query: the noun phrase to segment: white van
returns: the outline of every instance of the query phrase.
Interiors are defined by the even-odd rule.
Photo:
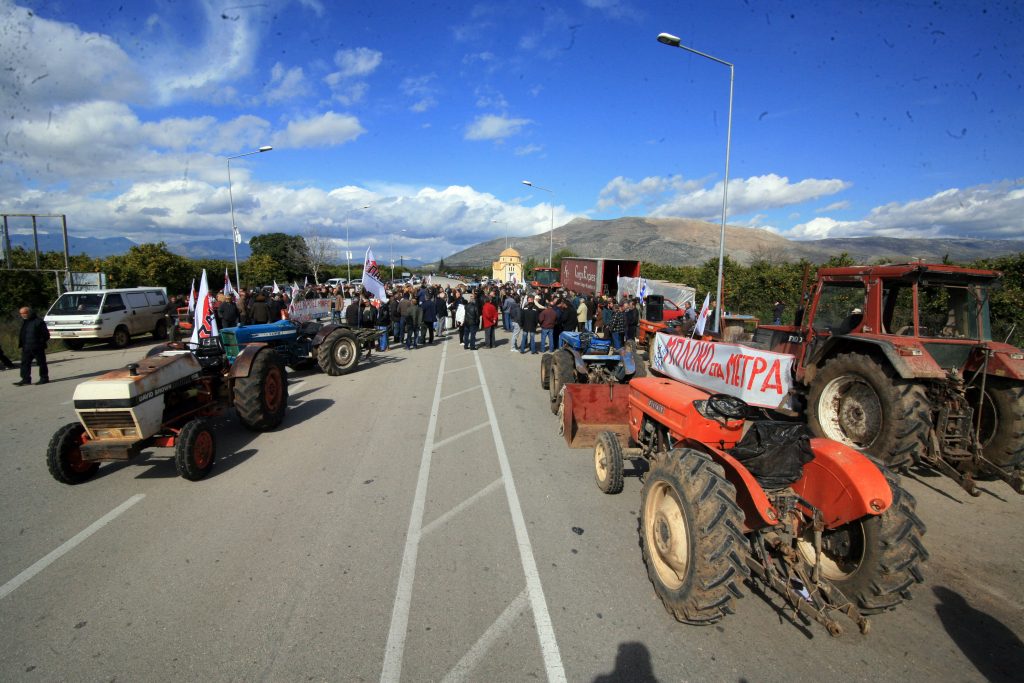
[[[126,346],[134,335],[152,334],[155,339],[166,339],[168,330],[165,315],[167,307],[166,288],[138,287],[134,288],[78,291],[63,293],[53,304],[44,318],[51,338],[60,340],[71,349],[80,349],[85,343],[93,341],[108,341],[117,348]]]
[[[336,288],[342,286],[346,284],[347,280],[346,278],[330,278],[324,283],[330,288]]]

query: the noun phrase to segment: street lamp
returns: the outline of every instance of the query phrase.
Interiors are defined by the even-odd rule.
[[[394,269],[393,246],[394,238],[396,233],[392,232],[390,235],[390,256],[391,276],[391,280],[394,281]],[[403,229],[399,231],[398,230],[398,234],[404,233],[408,230]]]
[[[492,218],[491,223],[493,224],[500,223],[504,223],[506,230],[505,229],[506,235],[506,250],[509,246],[508,241],[508,235],[509,225],[508,221],[500,221]]]
[[[350,261],[351,255],[349,239],[349,221],[346,219],[346,255],[347,269],[348,273],[347,278],[348,283],[351,283],[351,266]],[[369,205],[360,206],[360,210],[364,210],[370,208]]]
[[[551,215],[549,247],[549,260],[548,267],[551,268],[553,261],[553,201],[552,199],[551,210]],[[524,180],[521,182],[525,185],[548,192],[554,195],[553,190],[537,185],[528,180]]]
[[[240,235],[235,222],[235,217],[233,207],[233,202],[232,185],[230,167],[230,160],[242,157],[267,152],[273,150],[272,146],[262,146],[257,150],[233,156],[227,158],[227,168],[229,188],[229,200],[232,230],[232,240],[235,272],[236,274],[236,285],[241,289],[237,252],[237,245],[240,241]]]
[[[719,332],[721,328],[721,319],[723,314],[724,258],[725,233],[727,216],[727,204],[731,142],[731,131],[733,107],[734,66],[733,64],[681,44],[679,37],[666,33],[662,33],[657,36],[658,42],[672,47],[676,47],[726,66],[729,68],[730,78],[729,106],[725,163],[725,177],[723,187],[723,196],[719,259],[717,283],[716,304],[716,311],[714,323],[714,332]]]

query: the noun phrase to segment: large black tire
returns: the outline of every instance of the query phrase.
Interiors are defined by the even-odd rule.
[[[807,412],[809,426],[815,435],[828,438],[865,452],[891,469],[903,469],[920,461],[927,452],[927,441],[931,423],[930,410],[924,386],[900,378],[887,366],[880,365],[872,356],[848,352],[829,360],[815,377],[810,388]]]
[[[216,456],[216,442],[214,434],[207,420],[199,418],[186,423],[177,436],[175,443],[174,462],[179,475],[188,480],[195,481],[203,479],[212,469]]]
[[[76,350],[80,350],[84,347],[85,343],[83,340],[77,339],[63,339],[62,342],[68,349],[78,351]]]
[[[116,328],[110,341],[111,346],[115,348],[124,348],[131,342],[131,336],[127,327],[121,325]]]
[[[549,390],[552,368],[552,353],[542,353],[540,374],[541,386],[544,390]]]
[[[159,341],[167,339],[168,335],[168,327],[166,319],[161,319],[156,324],[152,335],[154,339]]]
[[[825,530],[822,539],[822,576],[838,588],[866,614],[878,613],[895,607],[910,597],[911,585],[923,582],[922,564],[929,557],[921,539],[926,530],[924,523],[916,516],[916,500],[891,477],[889,482],[893,495],[892,506],[880,515],[870,515],[833,530]],[[798,541],[798,549],[809,564],[814,563],[813,531],[809,529],[806,535]]]
[[[563,386],[575,382],[575,375],[574,360],[572,354],[564,350],[558,350],[552,356],[551,375],[549,381],[549,393],[550,407],[553,414],[559,414],[562,400],[561,391]]]
[[[239,418],[243,425],[252,430],[263,431],[274,429],[282,422],[287,408],[287,372],[277,353],[268,347],[260,350],[253,362],[248,377],[236,379],[234,387],[234,405]]]
[[[604,431],[599,433],[594,448],[594,456],[595,480],[599,489],[606,494],[617,494],[623,490],[623,453],[617,437],[613,432]]]
[[[743,514],[735,501],[735,487],[725,478],[723,469],[702,453],[684,447],[657,458],[646,476],[642,492],[640,526],[640,543],[649,578],[667,610],[679,621],[690,624],[703,625],[715,623],[734,610],[735,600],[743,596],[739,586],[750,573],[745,561],[749,552],[748,542],[742,533]]]
[[[349,373],[357,367],[361,350],[356,337],[352,332],[344,329],[335,329],[323,341],[317,349],[317,362],[320,368],[327,374],[331,376],[339,376]]]
[[[1024,384],[989,376],[986,380],[986,400],[983,404],[979,437],[983,450],[983,455],[992,462],[1003,467],[1016,467],[1024,464]],[[971,405],[976,411],[978,406],[978,391],[967,393]]]
[[[47,452],[47,467],[54,479],[65,484],[73,485],[82,483],[92,478],[96,473],[99,467],[99,462],[87,462],[82,459],[80,448],[85,431],[84,426],[77,422],[65,425],[55,432],[48,445]]]

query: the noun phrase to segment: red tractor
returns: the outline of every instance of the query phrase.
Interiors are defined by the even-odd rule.
[[[627,385],[567,384],[564,394],[563,434],[571,447],[592,446],[597,487],[608,494],[622,491],[625,455],[637,455],[643,478],[640,513],[640,543],[649,578],[667,610],[682,623],[711,625],[731,613],[744,581],[751,575],[783,596],[795,611],[824,625],[833,636],[843,633],[843,625],[833,617],[841,611],[865,634],[870,626],[866,615],[893,608],[908,598],[911,585],[922,581],[921,563],[928,558],[921,539],[926,529],[915,513],[915,500],[889,475],[856,450],[827,439],[811,438],[803,424],[749,419],[755,412],[737,397],[709,393],[666,377],[635,378]]]
[[[814,433],[858,449],[894,469],[925,464],[953,478],[973,495],[978,495],[974,477],[1001,478],[1019,493],[1024,493],[1024,356],[1020,349],[991,339],[988,292],[1000,273],[948,265],[916,264],[840,267],[820,269],[806,307],[793,326],[760,326],[753,340],[766,348],[795,355],[795,379],[806,405],[807,422]]]

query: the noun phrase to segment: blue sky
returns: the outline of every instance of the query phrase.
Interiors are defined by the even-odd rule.
[[[728,222],[800,239],[865,235],[1024,238],[1024,6],[1015,2],[658,1],[574,0],[550,3],[345,1],[10,2],[0,1],[0,137],[0,209],[7,213],[65,213],[74,234],[175,242],[230,236],[226,157],[272,145],[273,151],[231,162],[236,221],[244,237],[271,231],[321,235],[343,244],[347,227],[354,252],[372,246],[377,256],[436,259],[488,238],[544,233],[553,207],[556,227],[575,217],[676,216],[720,220],[729,91],[728,67],[655,41],[661,31],[678,35],[683,44],[736,64]],[[551,193],[522,185],[527,178]]]

